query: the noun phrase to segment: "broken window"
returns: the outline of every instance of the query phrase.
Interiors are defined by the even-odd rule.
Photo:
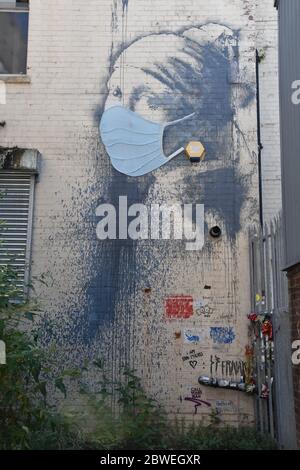
[[[29,6],[29,0],[21,0],[17,1],[13,0],[0,0],[0,74],[26,74],[27,62],[28,28]]]

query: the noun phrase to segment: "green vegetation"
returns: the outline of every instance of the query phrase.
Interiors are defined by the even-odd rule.
[[[40,314],[37,303],[22,301],[22,293],[17,286],[18,274],[8,265],[0,267],[0,340],[5,341],[7,365],[0,365],[0,449],[158,449],[265,449],[274,448],[274,443],[267,437],[263,437],[250,428],[219,428],[219,421],[214,415],[211,426],[205,427],[200,425],[190,426],[178,422],[170,423],[164,411],[158,403],[146,395],[140,380],[132,371],[125,369],[119,381],[111,381],[101,361],[94,361],[93,366],[97,372],[99,379],[96,385],[98,389],[92,393],[84,381],[85,367],[81,370],[64,370],[58,376],[54,350],[41,348],[38,341],[38,334],[32,335],[30,326],[36,315]],[[68,413],[59,412],[47,399],[57,390],[65,397],[67,397],[66,378],[75,381],[78,394],[84,401],[84,406],[78,406],[74,410],[68,409]]]
[[[268,449],[276,447],[269,437],[262,436],[250,428],[221,428],[217,419],[212,419],[212,424],[208,426],[198,425],[186,425],[182,422],[170,423],[162,407],[154,400],[147,396],[138,377],[130,370],[124,369],[122,380],[115,382],[110,381],[100,360],[93,363],[99,373],[98,391],[92,393],[83,382],[83,376],[76,371],[66,371],[57,377],[53,376],[56,365],[51,352],[39,348],[37,337],[32,338],[28,333],[20,328],[20,323],[25,322],[27,317],[34,314],[27,304],[16,305],[7,303],[9,296],[4,301],[3,286],[11,284],[12,274],[9,269],[1,269],[0,338],[5,341],[7,349],[7,364],[0,366],[0,408],[1,412],[0,449],[185,449],[190,450],[219,449]],[[77,381],[78,391],[84,399],[84,406],[78,406],[64,414],[60,413],[48,403],[47,397],[56,387],[66,396],[67,392],[64,382],[66,376]],[[118,409],[113,412],[112,401]],[[12,288],[10,296],[16,292]]]
[[[206,426],[197,425],[185,426],[180,431],[180,426],[177,425],[175,429],[174,436],[170,441],[170,448],[180,450],[178,449],[195,450],[261,450],[276,449],[276,446],[273,440],[267,435],[262,435],[255,431],[255,429],[248,427],[242,427],[236,428],[227,426],[225,427],[219,427],[214,425]]]
[[[0,339],[4,341],[6,346],[6,365],[0,365],[0,414],[1,418],[0,435],[0,449],[61,448],[69,446],[71,436],[74,440],[65,421],[47,401],[48,390],[56,388],[65,394],[65,388],[62,375],[55,377],[53,371],[55,370],[54,351],[48,351],[41,349],[38,345],[38,337],[28,334],[29,324],[38,313],[37,306],[21,301],[22,294],[17,286],[17,275],[10,266],[0,266]]]
[[[276,448],[275,443],[267,436],[263,436],[250,427],[221,427],[219,420],[212,414],[210,426],[205,426],[201,424],[188,425],[183,421],[170,422],[162,407],[154,400],[147,397],[139,379],[132,371],[124,369],[123,380],[119,382],[109,382],[100,360],[94,364],[100,369],[99,374],[101,378],[99,392],[91,394],[87,391],[82,392],[88,396],[85,419],[86,421],[90,415],[94,417],[94,424],[91,430],[84,435],[84,447],[91,449],[157,449],[190,450],[225,450],[252,449],[263,450]],[[118,413],[113,414],[108,404],[108,398],[117,397]]]
[[[0,449],[22,449],[65,448],[76,443],[75,437],[65,419],[48,402],[48,393],[56,389],[65,394],[64,376],[68,375],[68,371],[59,376],[55,376],[56,365],[54,358],[54,351],[41,349],[38,344],[38,335],[30,334],[31,325],[36,315],[41,314],[35,301],[25,302],[23,292],[18,286],[18,275],[9,262],[7,265],[0,266],[0,338],[6,345],[6,365],[0,365]],[[5,224],[0,220],[1,234]]]

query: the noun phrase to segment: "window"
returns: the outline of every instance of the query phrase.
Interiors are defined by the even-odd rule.
[[[10,264],[18,273],[19,281],[18,285],[26,294],[29,278],[31,239],[33,203],[35,179],[35,175],[29,172],[17,171],[0,171],[0,220],[4,220],[4,224],[0,226],[0,265]]]
[[[0,0],[0,74],[26,74],[27,64],[28,23],[29,11],[29,0],[21,0],[17,1],[13,0]]]

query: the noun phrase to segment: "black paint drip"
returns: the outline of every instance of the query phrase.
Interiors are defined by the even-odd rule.
[[[129,0],[122,0],[122,8],[124,13],[125,9],[128,9],[128,6]]]

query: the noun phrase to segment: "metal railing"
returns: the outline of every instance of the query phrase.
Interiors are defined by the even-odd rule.
[[[295,448],[295,425],[291,360],[290,321],[288,303],[288,282],[286,274],[282,269],[284,265],[283,238],[283,223],[280,215],[269,224],[263,227],[251,229],[249,235],[251,292],[251,308],[256,320],[252,321],[253,331],[254,365],[254,377],[257,389],[255,405],[257,429],[263,433],[268,433],[275,438],[281,447],[288,448]]]

